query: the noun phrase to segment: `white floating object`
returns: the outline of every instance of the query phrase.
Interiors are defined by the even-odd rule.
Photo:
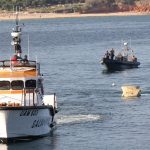
[[[126,85],[121,87],[122,91],[123,91],[122,96],[127,97],[139,97],[141,94],[141,90],[139,86],[130,85]]]
[[[115,83],[113,81],[112,86],[115,86]]]

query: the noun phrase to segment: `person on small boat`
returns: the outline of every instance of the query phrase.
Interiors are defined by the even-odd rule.
[[[24,55],[23,61],[26,65],[28,62],[28,60],[27,55]]]
[[[108,49],[105,54],[105,58],[108,59],[109,59],[110,55],[110,52],[109,54]]]
[[[17,61],[18,56],[16,55],[14,55],[11,59],[11,61]]]
[[[110,51],[110,59],[113,60],[115,55],[114,52],[114,50],[113,47]]]
[[[115,55],[114,52],[115,52],[113,48],[110,50],[110,52],[107,50],[104,57],[107,59],[109,59],[113,60]]]
[[[18,65],[19,61],[18,60],[18,56],[15,54],[11,59],[11,64],[14,65]]]
[[[15,47],[16,54],[17,53],[22,53],[21,47],[20,44],[16,44]]]
[[[123,56],[120,52],[116,57],[116,60],[123,61]]]
[[[137,62],[137,58],[133,55],[132,57],[132,61],[135,62]]]

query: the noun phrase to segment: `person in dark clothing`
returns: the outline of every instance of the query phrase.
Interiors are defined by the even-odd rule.
[[[11,59],[11,61],[17,61],[17,55],[14,55]]]
[[[114,54],[114,49],[112,47],[112,51],[111,49],[110,54],[111,60],[113,60],[115,55]]]
[[[23,61],[25,62],[23,63],[28,63],[28,60],[27,55],[24,55]]]
[[[108,59],[109,59],[110,54],[109,54],[108,50],[105,55],[105,58]]]

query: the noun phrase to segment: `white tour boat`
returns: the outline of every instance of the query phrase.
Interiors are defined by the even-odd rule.
[[[56,98],[55,94],[49,95],[44,95],[43,82],[43,77],[40,71],[40,64],[36,61],[32,61],[27,59],[27,55],[23,60],[22,56],[21,41],[21,28],[18,22],[18,12],[16,15],[16,24],[15,28],[11,34],[12,38],[12,44],[15,50],[15,56],[10,60],[4,60],[0,61],[0,130],[0,141],[4,143],[14,140],[26,139],[33,138],[42,137],[48,135],[55,126],[55,122],[54,118],[57,111],[57,105]]]

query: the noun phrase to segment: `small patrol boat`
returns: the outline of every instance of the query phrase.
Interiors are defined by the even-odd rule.
[[[138,68],[139,64],[140,66],[140,61],[139,63],[136,56],[135,58],[135,55],[133,51],[133,50],[128,47],[128,43],[124,43],[125,48],[124,48],[122,52],[121,52],[116,55],[115,56],[115,51],[114,49],[110,50],[110,52],[108,51],[106,52],[104,57],[102,58],[101,63],[101,64],[105,65],[108,70],[112,71],[119,70],[117,71],[121,70],[134,68]]]
[[[11,60],[10,59],[2,60],[0,62],[0,130],[0,141],[3,143],[7,143],[12,141],[25,139],[36,138],[40,137],[47,136],[50,132],[54,128],[56,124],[55,119],[55,115],[57,112],[57,104],[56,97],[55,93],[50,95],[45,95],[44,93],[43,80],[43,76],[40,71],[40,63],[32,60],[28,60],[27,55],[25,55],[25,58],[22,58],[21,35],[21,28],[18,21],[18,13],[16,13],[16,25],[11,34],[12,38],[12,45],[15,51],[13,56]]]

